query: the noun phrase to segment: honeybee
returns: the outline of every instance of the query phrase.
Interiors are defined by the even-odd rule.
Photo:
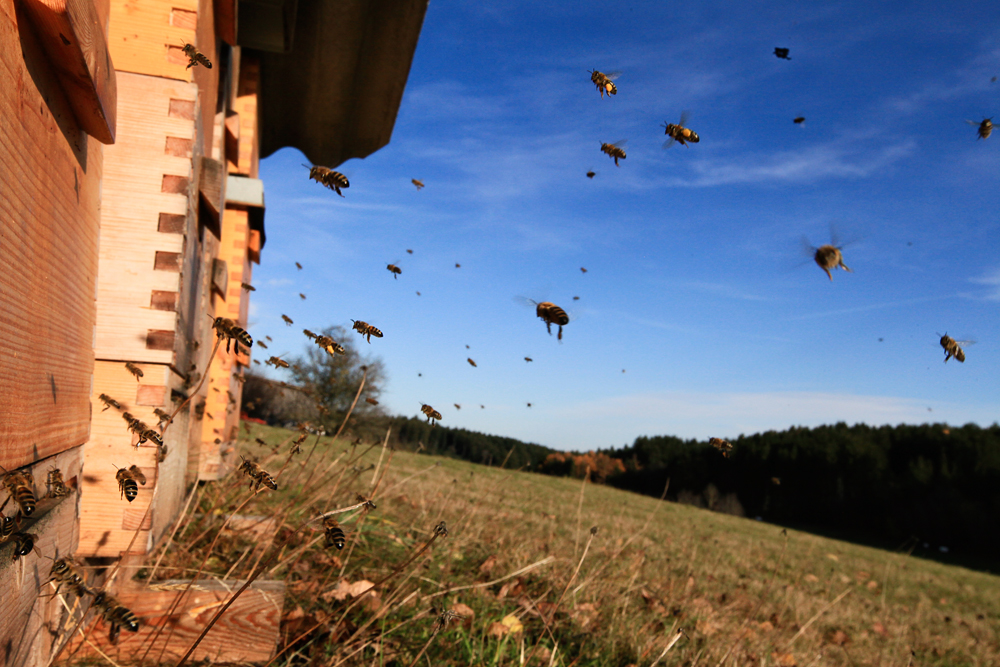
[[[162,409],[158,408],[154,408],[154,413],[158,418],[158,427],[162,427],[165,423],[169,423],[170,419],[170,415]],[[243,377],[237,375],[236,377]]]
[[[554,324],[559,326],[557,339],[562,341],[562,327],[569,323],[569,317],[563,309],[556,305],[550,302],[531,302],[536,304],[536,315],[546,323],[548,333],[551,335],[551,326]]]
[[[310,167],[307,165],[303,165],[310,169],[309,178],[316,181],[333,190],[339,195],[343,197],[341,188],[349,188],[349,181],[344,175],[327,167],[321,166],[316,166]]]
[[[137,482],[141,481],[144,486],[147,480],[137,465],[133,465],[128,468],[119,468],[116,474],[116,478],[119,484],[121,494],[119,498],[123,497],[130,503],[137,497],[138,489]]]
[[[418,191],[425,187],[423,182],[417,179],[411,179],[412,185],[413,183]]]
[[[338,522],[331,516],[324,517],[325,539],[325,543],[326,547],[335,546],[338,550],[342,550],[346,543],[346,536],[344,532],[340,527]]]
[[[112,644],[116,644],[121,627],[125,627],[130,632],[138,632],[139,626],[138,620],[132,612],[121,604],[118,599],[103,591],[99,591],[93,599],[93,605],[101,614],[106,623],[110,625],[109,640]]]
[[[14,533],[9,539],[14,542],[13,560],[16,561],[19,557],[28,555],[34,549],[35,539],[35,535],[19,531]]]
[[[377,505],[370,499],[359,493],[356,496],[356,502],[363,504],[363,511],[368,512],[377,509]]]
[[[316,344],[333,356],[337,354],[346,354],[345,348],[328,336],[317,336],[315,340]]]
[[[168,447],[165,445],[158,447],[157,458],[157,462],[160,463],[164,462],[168,452]]]
[[[303,267],[299,262],[295,262],[295,264],[298,270],[302,270],[303,268]]]
[[[461,267],[460,263],[457,263],[456,261],[455,268],[461,268]]]
[[[106,405],[102,412],[106,411],[113,406],[116,409],[121,410],[122,408],[121,404],[114,399],[110,397],[106,394],[103,393],[99,395],[99,399]]]
[[[724,457],[728,458],[733,448],[732,444],[725,440],[715,437],[709,438],[709,444],[711,445],[720,451]]]
[[[302,300],[306,300],[306,296],[302,293],[299,293],[299,295]]]
[[[216,330],[217,336],[220,340],[225,339],[227,354],[230,350],[230,343],[235,342],[236,353],[240,354],[240,343],[249,351],[253,344],[253,339],[246,330],[236,325],[234,321],[228,318],[220,317],[215,317],[213,323],[212,327]]]
[[[31,516],[35,509],[36,505],[36,498],[33,489],[34,482],[32,473],[28,470],[20,471],[16,470],[11,472],[5,472],[3,483],[4,488],[8,490],[10,496],[18,506],[21,514],[26,517]]]
[[[776,47],[774,50],[774,54],[777,58],[782,59],[790,60],[789,53],[789,48]]]
[[[58,468],[53,468],[48,471],[46,483],[47,489],[46,497],[53,498],[65,496],[71,494],[71,489],[66,485],[61,472]]]
[[[430,424],[433,421],[439,421],[444,418],[439,411],[434,410],[431,406],[422,403],[421,410],[427,417]]]
[[[263,470],[259,464],[246,458],[241,455],[242,463],[238,469],[251,477],[250,486],[256,491],[262,484],[267,487],[273,490],[277,490],[277,485],[273,478],[267,472]],[[256,481],[256,487],[253,486]]]
[[[259,360],[255,359],[252,360],[254,364],[259,366],[260,364]]]
[[[531,408],[532,407],[532,403],[528,402],[527,405],[528,408]]]
[[[675,141],[687,146],[687,142],[694,143],[698,143],[700,139],[699,135],[685,126],[688,116],[688,112],[684,111],[681,116],[678,124],[673,124],[664,122],[661,126],[665,127],[665,134],[670,137],[663,144],[664,149],[670,148]]]
[[[798,124],[803,124],[807,118],[799,116],[801,117],[796,117],[793,119],[793,123]]]
[[[286,315],[282,314],[281,317],[286,324],[286,326],[290,326],[294,324],[293,320]]]
[[[578,296],[574,296],[573,299],[575,301],[579,300],[581,298]]]
[[[301,433],[298,437],[292,444],[290,450],[290,454],[297,454],[301,452],[301,445],[305,440],[308,436],[308,433]]]
[[[367,337],[369,344],[371,336],[373,335],[379,338],[383,337],[382,331],[375,327],[363,321],[357,321],[352,319],[353,324],[352,328],[362,335]]]
[[[603,100],[605,92],[609,97],[617,94],[617,88],[613,81],[619,77],[621,73],[616,71],[605,74],[596,70],[588,71],[591,75],[591,79],[600,93]]]
[[[379,401],[375,399],[370,397],[366,397],[366,402],[372,405],[378,405]]]
[[[596,172],[591,169],[586,172],[586,176],[588,179],[592,179],[596,176],[597,172]]]
[[[272,356],[265,363],[272,365],[276,368],[289,368],[289,363],[283,360],[278,357]]]
[[[471,366],[476,367],[477,367],[477,365],[475,361],[470,358],[467,358],[467,361]]]
[[[957,341],[946,334],[940,337],[940,345],[944,348],[945,354],[945,363],[953,357],[962,364],[965,360],[965,353],[960,345],[969,345],[974,343],[974,341]]]
[[[803,237],[803,246],[806,252],[812,252],[814,261],[824,271],[832,282],[831,269],[835,269],[839,267],[848,272],[854,272],[844,264],[842,253],[842,246],[837,246],[836,235],[831,232],[832,238],[832,243],[828,245],[824,245],[817,248],[810,245],[805,237]]]
[[[580,269],[582,273],[586,273],[589,271],[586,268],[582,267]]]
[[[71,591],[81,598],[85,595],[91,594],[91,590],[86,586],[84,575],[75,562],[71,557],[63,557],[55,560],[50,571],[50,581],[56,582],[56,592],[58,595],[59,588],[66,583]]]
[[[241,282],[241,288],[246,291],[251,292],[256,290],[256,288],[250,284],[245,282]]]
[[[128,371],[138,380],[144,376],[143,371],[131,362],[125,362],[125,366]]]
[[[524,360],[529,363],[534,361],[533,360],[533,359],[529,357],[525,356],[527,357],[524,357]]]
[[[317,339],[317,335],[309,330],[304,328],[303,333],[306,337],[307,337],[313,340]]]
[[[966,122],[973,126],[977,126],[978,139],[987,139],[991,134],[993,127],[992,120],[991,118],[987,118],[978,123],[967,119]]]
[[[456,403],[454,404],[453,404],[456,409],[459,410],[461,409],[461,405]]]
[[[622,140],[615,143],[601,143],[601,151],[607,154],[614,159],[616,166],[621,166],[617,160],[626,158],[626,153],[623,147],[628,140]]]
[[[266,335],[265,334],[265,339],[269,342],[273,342],[273,340],[270,336]]]
[[[212,64],[206,56],[197,50],[197,49],[194,45],[186,43],[183,47],[183,51],[189,59],[189,63],[185,69],[188,69],[199,64],[203,65],[206,69],[212,69]]]
[[[256,344],[256,345],[264,349],[268,349],[268,346],[262,341],[257,339]]]
[[[421,292],[420,291],[416,291],[416,295],[419,296],[421,296]]]
[[[395,279],[402,272],[400,268],[394,264],[391,263],[387,265],[387,269],[392,273]]]
[[[16,517],[6,517],[0,510],[0,543],[6,542],[16,529],[19,522]],[[6,500],[4,504],[6,506]]]

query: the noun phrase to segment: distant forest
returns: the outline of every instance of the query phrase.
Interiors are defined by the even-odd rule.
[[[506,467],[581,478],[589,467],[592,480],[628,490],[659,497],[669,476],[669,499],[834,535],[843,539],[886,545],[910,546],[926,543],[985,561],[991,570],[1000,564],[1000,424],[984,428],[971,424],[961,427],[936,424],[871,427],[846,424],[768,432],[737,438],[728,458],[707,443],[668,436],[640,437],[630,446],[583,453],[558,452],[544,446],[464,430],[430,425],[416,418],[394,418],[391,425],[399,442],[414,450],[423,442],[423,451],[499,466],[510,452]]]

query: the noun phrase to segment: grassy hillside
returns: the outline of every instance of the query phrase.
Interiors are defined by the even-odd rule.
[[[1000,665],[1000,577],[806,534],[575,480],[481,466],[453,459],[386,451],[379,444],[355,447],[322,439],[310,457],[315,438],[306,439],[300,453],[289,454],[295,432],[252,425],[244,446],[278,482],[279,491],[263,490],[253,497],[243,474],[204,488],[196,512],[156,572],[156,580],[188,575],[203,566],[203,576],[245,578],[256,568],[288,582],[279,664],[474,665],[652,665],[682,628],[684,632],[657,665]],[[273,548],[219,529],[227,514],[275,515],[279,523]],[[375,510],[337,513],[348,542],[344,550],[324,546],[321,522],[306,523],[322,511],[354,505],[357,492],[369,496],[376,485]],[[447,608],[463,615],[441,628],[436,621]],[[365,580],[377,583],[376,593],[357,598]],[[444,520],[448,536],[433,537],[435,526]],[[269,448],[252,443],[259,436]]]

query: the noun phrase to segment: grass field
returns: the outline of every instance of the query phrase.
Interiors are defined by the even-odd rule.
[[[751,665],[1000,665],[1000,577],[860,546],[569,479],[480,466],[451,459],[385,450],[381,443],[356,445],[322,439],[307,438],[299,454],[289,454],[296,432],[247,424],[241,444],[277,481],[278,491],[263,489],[254,496],[243,473],[205,487],[155,574],[156,580],[190,576],[202,566],[203,575],[245,579],[256,565],[262,579],[283,578],[288,584],[278,664],[327,665]],[[273,547],[218,531],[227,515],[233,512],[277,517]],[[371,497],[378,508],[336,514],[348,540],[343,550],[325,546],[320,513],[357,504],[356,493]],[[374,592],[358,597],[368,581],[377,584]],[[448,534],[435,537],[435,526],[444,521]]]

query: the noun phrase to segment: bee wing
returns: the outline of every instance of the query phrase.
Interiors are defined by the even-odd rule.
[[[678,125],[685,126],[687,122],[691,112],[685,109],[682,113]]]
[[[969,339],[963,340],[957,340],[956,338],[956,343],[963,347],[970,346],[976,344],[976,343],[978,341]]]
[[[622,74],[622,71],[613,71],[605,73],[606,78],[613,81],[619,78]]]
[[[965,122],[974,127],[978,128],[981,124],[981,123],[966,119]]]
[[[663,150],[664,149],[668,149],[673,146],[676,141],[673,137],[669,137],[662,145]]]
[[[514,301],[523,306],[529,308],[535,308],[539,302],[534,300],[527,297],[518,295],[518,296],[513,297]]]
[[[615,142],[611,145],[622,148],[627,144],[628,140],[629,139],[624,139]]]

